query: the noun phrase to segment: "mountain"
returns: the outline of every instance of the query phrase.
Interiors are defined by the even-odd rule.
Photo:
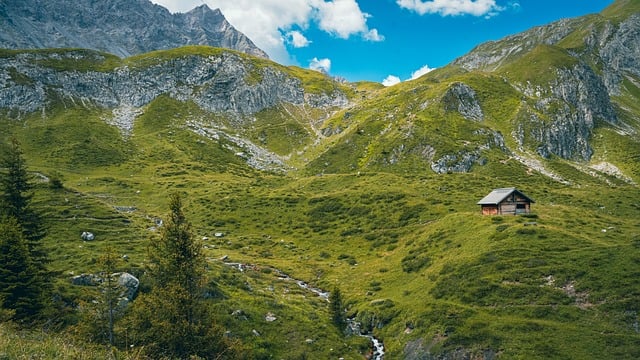
[[[334,159],[328,154],[315,162],[326,171],[344,171],[348,168],[397,166],[403,163],[427,162],[433,171],[440,173],[471,171],[495,157],[512,158],[553,177],[552,171],[544,167],[545,160],[554,158],[567,160],[589,173],[596,161],[615,163],[623,159],[606,159],[614,152],[595,148],[602,137],[617,137],[616,142],[627,144],[626,149],[635,157],[638,150],[638,91],[640,68],[637,61],[640,22],[637,6],[634,2],[619,1],[601,14],[559,21],[493,42],[482,44],[448,66],[428,74],[415,81],[405,83],[387,90],[374,100],[348,111],[348,117],[333,119],[325,124],[324,133],[342,133],[338,146],[350,152],[354,157]],[[638,166],[618,162],[620,168],[628,167],[631,173],[621,176],[638,179]],[[364,131],[372,136],[364,139],[358,134]],[[348,131],[356,127],[358,132]]]
[[[638,65],[640,2],[619,0],[599,14],[557,22],[476,47],[472,52],[418,79],[387,88],[375,83],[341,83],[319,72],[279,64],[229,49],[192,46],[150,52],[124,58],[96,50],[76,49],[0,50],[0,138],[18,137],[35,184],[33,202],[47,222],[51,267],[59,275],[55,287],[66,305],[92,301],[92,291],[71,284],[72,275],[99,273],[98,257],[109,247],[119,256],[118,270],[140,276],[143,287],[148,239],[157,235],[170,192],[180,192],[195,235],[203,240],[211,281],[206,290],[219,321],[231,337],[242,340],[256,358],[333,358],[358,359],[371,354],[371,339],[358,336],[358,328],[384,343],[386,359],[529,359],[640,358],[640,288],[638,284],[640,249],[638,184],[640,180],[640,76]],[[522,216],[482,216],[476,203],[494,188],[516,187],[533,200],[533,213]],[[19,348],[43,353],[40,333],[32,338],[15,334],[0,324],[0,353],[20,358]],[[354,327],[339,330],[332,322],[324,291],[340,288],[346,312]],[[96,354],[87,358],[105,358],[103,347],[90,348],[75,328],[62,332],[59,348],[70,349],[69,341]],[[93,242],[82,241],[82,231],[96,234]],[[136,330],[120,328],[122,341]],[[121,343],[118,348],[140,350]]]
[[[186,13],[171,14],[168,10],[147,0],[110,0],[102,1],[82,0],[78,1],[64,0],[47,1],[43,0],[7,0],[0,3],[0,47],[12,49],[67,48],[83,48],[100,50],[122,57],[126,57],[155,50],[169,49],[186,45],[206,45],[233,49],[259,57],[268,58],[267,54],[255,46],[252,41],[229,24],[219,9],[212,10],[204,4]]]

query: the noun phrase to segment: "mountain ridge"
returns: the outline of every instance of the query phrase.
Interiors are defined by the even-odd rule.
[[[233,49],[263,58],[268,58],[267,54],[256,46],[250,39],[229,24],[219,9],[211,10],[207,5],[201,5],[186,13],[171,14],[166,8],[152,3],[148,0],[125,1],[121,0],[110,0],[97,2],[88,0],[73,1],[61,0],[50,1],[36,0],[8,0],[0,4],[0,47],[15,49],[42,48],[85,48],[103,51],[122,57],[126,57],[155,50],[168,49],[186,45],[206,45]],[[94,14],[101,14],[97,18]]]
[[[246,134],[251,133],[251,143],[284,143],[274,134],[269,137],[255,134],[251,124],[258,114],[267,124],[272,121],[265,117],[279,113],[301,131],[296,133],[306,139],[302,147],[288,146],[289,152],[276,151],[277,156],[286,156],[295,168],[303,167],[321,173],[398,167],[415,161],[424,162],[436,173],[468,172],[496,157],[513,157],[528,164],[556,157],[582,165],[590,163],[597,150],[592,145],[594,132],[600,127],[622,129],[633,136],[638,130],[631,103],[636,97],[633,84],[640,82],[640,66],[631,60],[638,50],[636,13],[621,16],[630,5],[616,7],[616,23],[598,14],[556,22],[479,46],[450,65],[415,80],[386,89],[358,88],[358,84],[341,84],[321,74],[212,49],[189,47],[144,54],[120,60],[109,60],[109,55],[68,51],[31,53],[5,52],[2,107],[25,113],[46,106],[48,94],[58,94],[62,98],[89,100],[105,108],[141,109],[162,93],[182,101],[193,101],[206,111],[220,114]],[[298,119],[306,105],[320,113]],[[328,159],[346,145],[348,155],[339,159]],[[131,130],[136,116],[128,120],[113,122]],[[79,63],[88,64],[88,69],[80,71]],[[206,11],[206,7],[198,7],[192,13]],[[367,128],[369,137],[358,136]],[[167,74],[180,73],[184,80]],[[137,113],[118,109],[118,114]],[[48,72],[46,76],[37,75],[39,71]],[[637,178],[633,173],[624,178]]]
[[[638,268],[640,253],[638,186],[640,182],[640,78],[631,59],[637,48],[637,2],[619,0],[601,14],[567,20],[480,46],[465,58],[415,79],[387,88],[375,83],[343,83],[315,71],[282,65],[229,49],[189,46],[123,57],[86,49],[0,50],[0,138],[18,137],[35,180],[35,201],[50,229],[47,244],[65,303],[94,300],[92,291],[70,284],[71,275],[100,272],[96,261],[108,246],[116,249],[118,269],[139,276],[143,285],[148,239],[156,236],[169,192],[180,192],[195,235],[202,239],[212,281],[207,289],[219,323],[236,339],[243,339],[255,358],[330,358],[361,359],[371,353],[369,340],[331,324],[327,302],[295,285],[293,278],[324,291],[339,288],[345,300],[345,314],[361,324],[360,329],[385,343],[385,357],[418,360],[543,358],[547,359],[632,358],[640,357]],[[535,200],[532,213],[521,216],[482,216],[475,203],[495,188],[515,187]],[[23,349],[39,349],[40,344],[18,336],[0,336],[0,351],[11,357]],[[120,328],[119,350],[132,351],[123,341],[134,329]],[[92,243],[79,239],[86,230],[96,235]],[[92,358],[105,358],[102,346]],[[71,337],[84,346],[88,339]],[[574,24],[567,31],[558,24]]]

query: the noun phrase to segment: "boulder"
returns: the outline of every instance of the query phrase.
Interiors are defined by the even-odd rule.
[[[270,312],[265,315],[265,321],[269,322],[273,322],[273,321],[277,320],[276,316],[272,313]]]
[[[81,235],[81,239],[85,241],[92,241],[95,239],[95,235],[94,234],[90,232],[84,231]]]
[[[103,281],[104,280],[100,277],[94,274],[81,274],[72,277],[71,281],[73,285],[84,286],[96,286],[102,283]]]
[[[121,273],[117,273],[111,275],[118,278],[118,285],[124,289],[121,296],[129,300],[133,300],[137,293],[139,286],[139,280],[134,276],[128,273],[125,272]]]

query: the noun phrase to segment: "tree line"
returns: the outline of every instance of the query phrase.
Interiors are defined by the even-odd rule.
[[[86,340],[108,345],[113,358],[117,358],[118,349],[123,350],[130,344],[135,343],[137,348],[143,349],[141,355],[150,358],[163,358],[252,359],[252,352],[239,340],[227,335],[224,328],[217,324],[216,317],[204,297],[207,280],[207,266],[202,243],[193,236],[191,225],[185,216],[181,197],[175,192],[169,196],[169,212],[158,236],[151,238],[148,248],[148,263],[145,269],[145,290],[128,306],[123,308],[118,304],[120,292],[117,282],[111,275],[118,271],[115,250],[107,247],[97,263],[104,278],[98,301],[82,305],[77,327]],[[60,298],[51,285],[55,277],[48,267],[50,263],[44,244],[47,234],[45,223],[32,204],[33,188],[20,144],[16,139],[11,139],[8,147],[0,155],[0,322],[10,322],[20,327],[31,328],[51,322],[61,308],[54,299]],[[337,286],[331,294],[329,310],[332,321],[338,329],[345,329],[344,301]],[[50,180],[50,187],[56,190],[63,189],[60,177]]]
[[[150,284],[150,290],[142,294],[122,314],[116,307],[117,297],[115,288],[108,275],[115,271],[115,257],[112,250],[107,250],[100,260],[107,275],[99,307],[87,322],[98,339],[101,335],[110,346],[127,346],[123,341],[117,341],[118,329],[127,328],[129,341],[144,349],[144,355],[153,358],[182,358],[240,359],[251,358],[251,354],[245,349],[240,341],[226,336],[223,328],[216,324],[215,317],[205,302],[203,287],[206,282],[206,263],[200,242],[193,237],[190,224],[183,213],[181,196],[172,193],[169,200],[169,213],[158,237],[151,239],[149,250],[150,261],[146,270],[146,279]],[[49,260],[42,241],[47,235],[40,217],[31,202],[33,194],[25,160],[19,142],[13,138],[0,160],[0,321],[10,321],[22,327],[32,327],[45,323],[53,317],[55,293],[51,285],[53,275],[48,269]]]

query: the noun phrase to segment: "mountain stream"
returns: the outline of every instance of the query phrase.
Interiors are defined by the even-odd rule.
[[[371,359],[374,360],[383,360],[385,352],[384,349],[384,343],[370,334],[362,333],[361,328],[361,324],[354,320],[356,318],[349,318],[347,321],[349,327],[353,332],[369,339],[372,344],[373,351]],[[311,292],[323,299],[329,301],[330,292],[310,286],[309,284],[299,279],[295,279],[278,269],[270,267],[278,278],[284,281],[288,281],[295,282],[299,287]],[[225,265],[232,267],[243,273],[248,269],[255,269],[259,267],[255,265],[231,262],[226,261],[226,258],[221,259]]]

